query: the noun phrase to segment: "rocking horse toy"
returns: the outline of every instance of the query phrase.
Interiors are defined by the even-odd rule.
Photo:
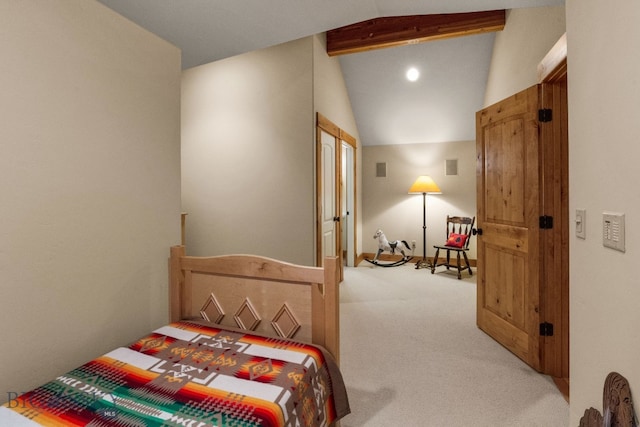
[[[373,260],[365,259],[367,261],[375,265],[386,267],[392,267],[405,264],[413,258],[413,254],[409,255],[405,254],[405,249],[412,249],[407,242],[408,241],[402,240],[389,241],[382,230],[378,229],[372,238],[378,239],[378,250]],[[377,258],[385,251],[395,254],[397,250],[403,255],[401,260],[389,263],[380,263]]]

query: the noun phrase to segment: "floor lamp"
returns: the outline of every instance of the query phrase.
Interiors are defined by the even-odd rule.
[[[416,263],[416,269],[428,267],[431,267],[427,259],[426,252],[426,194],[442,194],[440,189],[430,176],[419,176],[409,190],[409,194],[423,194],[423,258]]]

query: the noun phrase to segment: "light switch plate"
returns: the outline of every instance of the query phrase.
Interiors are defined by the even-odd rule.
[[[586,209],[576,209],[575,218],[575,225],[576,227],[575,232],[577,238],[586,239]]]
[[[603,212],[603,245],[620,251],[625,252],[625,215],[620,213],[615,213]]]

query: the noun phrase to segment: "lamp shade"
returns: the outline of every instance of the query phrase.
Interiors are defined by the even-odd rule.
[[[419,176],[410,188],[409,190],[409,194],[421,194],[425,193],[434,194],[442,194],[440,189],[430,176]]]

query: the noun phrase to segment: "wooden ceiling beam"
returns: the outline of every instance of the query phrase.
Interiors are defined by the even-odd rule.
[[[377,18],[350,25],[327,31],[326,35],[327,43],[327,53],[332,56],[402,45],[414,44],[428,41],[489,32],[500,31],[505,27],[506,15],[505,9],[480,12],[445,14],[419,15]]]

